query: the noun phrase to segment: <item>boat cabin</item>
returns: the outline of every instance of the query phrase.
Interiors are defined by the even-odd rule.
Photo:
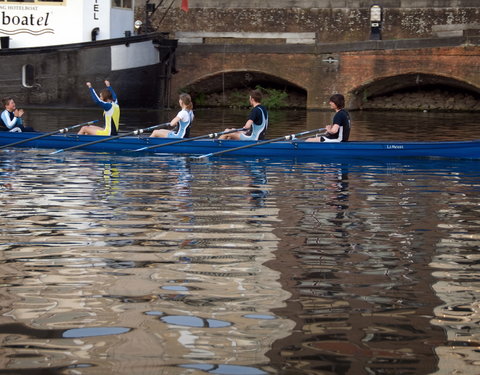
[[[0,0],[0,28],[1,48],[27,48],[79,43],[85,42],[118,38],[133,35],[134,31],[134,14],[135,0],[26,0],[20,1]]]

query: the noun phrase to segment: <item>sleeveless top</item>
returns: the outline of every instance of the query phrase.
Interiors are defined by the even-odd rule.
[[[175,129],[169,132],[167,136],[169,138],[189,138],[190,128],[194,117],[193,110],[186,110],[182,109],[177,115],[176,117],[181,118],[177,125]]]
[[[252,118],[255,114],[254,111],[260,111],[261,117],[261,123],[259,124],[253,123],[250,134],[246,134],[240,133],[240,140],[258,140],[263,138],[267,129],[268,125],[268,114],[263,106],[258,105],[253,109],[249,119],[254,119]]]

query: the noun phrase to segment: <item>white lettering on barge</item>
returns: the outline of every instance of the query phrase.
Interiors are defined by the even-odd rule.
[[[404,146],[402,145],[386,145],[386,149],[404,149]]]

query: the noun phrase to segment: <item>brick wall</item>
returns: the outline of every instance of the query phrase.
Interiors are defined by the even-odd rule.
[[[480,2],[476,0],[383,0],[373,1],[363,0],[239,0],[189,0],[190,9],[187,13],[180,10],[180,0],[165,0],[152,17],[151,24],[160,31],[169,32],[181,31],[248,32],[315,32],[319,42],[336,42],[368,40],[370,33],[369,8],[375,2],[383,7],[382,39],[427,38],[434,34],[433,27],[440,25],[480,23]],[[138,19],[144,18],[143,0],[138,3]]]

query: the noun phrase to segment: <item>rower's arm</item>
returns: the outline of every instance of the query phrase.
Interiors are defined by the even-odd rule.
[[[334,125],[328,125],[326,126],[326,130],[328,134],[337,134],[340,128],[341,127],[337,124],[332,124]]]
[[[13,117],[13,119],[11,119],[7,110],[6,110],[2,112],[1,117],[2,120],[5,125],[8,129],[12,129],[17,125],[21,125],[22,123],[22,121],[20,117]]]
[[[95,103],[101,107],[106,111],[110,110],[112,107],[112,103],[103,101],[101,100],[95,91],[93,87],[90,87],[89,89],[93,100]]]
[[[243,128],[245,129],[249,129],[251,128],[253,124],[253,120],[248,120],[245,124]]]
[[[107,86],[108,90],[111,92],[113,101],[114,102],[118,104],[118,100],[117,96],[115,92],[111,86]]]

